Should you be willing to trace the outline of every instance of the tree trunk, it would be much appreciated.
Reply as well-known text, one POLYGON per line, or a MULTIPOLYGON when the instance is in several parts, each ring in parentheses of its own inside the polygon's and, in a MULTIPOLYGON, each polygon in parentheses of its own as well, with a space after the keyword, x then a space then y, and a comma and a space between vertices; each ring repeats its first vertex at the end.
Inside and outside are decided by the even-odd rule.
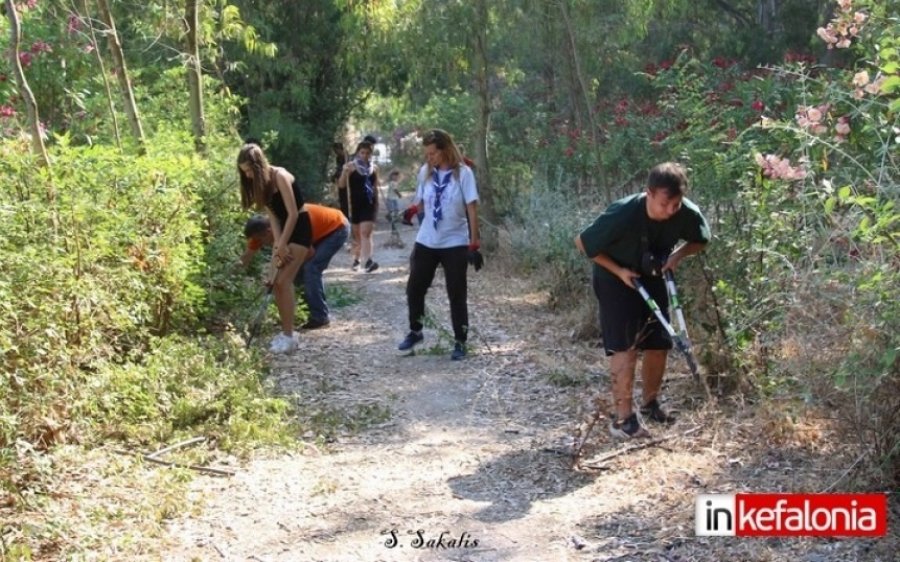
MULTIPOLYGON (((11 0, 6 0, 5 3, 7 15, 10 23, 10 63, 13 70, 20 95, 25 105, 28 124, 31 134, 32 150, 37 157, 40 165, 50 169, 50 160, 44 144, 40 123, 39 113, 33 93, 29 86, 23 70, 19 56, 19 52, 21 37, 21 26, 15 3, 11 0)), ((51 199, 55 197, 51 189, 50 195, 51 199)))
POLYGON ((124 100, 125 111, 129 121, 133 135, 139 144, 141 153, 145 150, 145 139, 128 72, 121 44, 107 0, 97 0, 97 4, 102 19, 107 27, 108 43, 113 62, 114 68, 124 100))
POLYGON ((778 31, 779 22, 777 18, 779 9, 777 0, 757 0, 757 22, 769 37, 773 35, 778 31))
POLYGON ((120 128, 114 102, 110 83, 98 43, 92 17, 88 8, 87 0, 81 0, 82 16, 90 32, 91 40, 94 46, 94 50, 102 78, 106 94, 108 107, 110 112, 116 144, 120 151, 122 149, 120 128))
POLYGON ((187 75, 189 90, 189 108, 196 151, 200 152, 204 151, 205 122, 202 89, 202 77, 197 34, 199 22, 199 0, 186 0, 185 9, 186 35, 187 69, 187 75))
POLYGON ((489 86, 487 44, 487 28, 489 24, 488 11, 486 0, 476 0, 474 65, 476 72, 476 87, 478 98, 478 111, 476 117, 475 146, 475 160, 477 168, 477 180, 483 215, 488 223, 496 224, 496 212, 492 189, 490 167, 488 155, 488 136, 490 124, 491 110, 490 90, 489 86))
POLYGON ((582 105, 583 117, 578 119, 580 129, 588 129, 592 147, 598 147, 598 130, 594 118, 589 90, 582 71, 574 32, 569 13, 568 0, 560 0, 559 3, 566 32, 574 71, 580 91, 580 96, 573 92, 573 97, 576 101, 580 97, 580 103, 576 103, 575 108, 576 113, 580 113, 578 107, 582 105))

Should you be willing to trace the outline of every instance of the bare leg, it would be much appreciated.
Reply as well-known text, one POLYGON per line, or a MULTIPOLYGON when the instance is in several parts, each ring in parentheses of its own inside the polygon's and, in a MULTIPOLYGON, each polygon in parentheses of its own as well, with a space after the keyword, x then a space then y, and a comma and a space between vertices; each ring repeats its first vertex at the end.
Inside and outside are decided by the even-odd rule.
POLYGON ((359 258, 362 264, 366 264, 368 260, 372 258, 373 254, 373 237, 374 223, 370 221, 366 221, 359 224, 359 245, 360 243, 359 258))
POLYGON ((292 260, 277 271, 273 286, 273 293, 281 322, 282 332, 289 337, 293 337, 295 313, 295 288, 293 282, 299 269, 305 260, 308 249, 306 247, 291 243, 289 247, 292 260))
POLYGON ((633 386, 635 370, 637 359, 637 351, 633 349, 614 353, 610 358, 610 370, 612 390, 612 396, 615 408, 615 412, 618 420, 626 420, 633 412, 633 386))
POLYGON ((356 260, 360 259, 360 224, 351 224, 351 253, 352 257, 356 260))
POLYGON ((657 398, 660 390, 666 366, 667 358, 667 350, 646 350, 643 352, 642 365, 642 405, 645 405, 657 398))

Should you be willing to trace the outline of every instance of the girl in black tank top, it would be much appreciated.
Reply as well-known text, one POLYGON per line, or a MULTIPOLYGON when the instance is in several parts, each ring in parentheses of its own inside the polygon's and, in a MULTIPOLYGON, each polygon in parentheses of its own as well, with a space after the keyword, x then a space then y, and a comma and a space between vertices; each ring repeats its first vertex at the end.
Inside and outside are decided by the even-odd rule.
POLYGON ((303 207, 302 195, 293 175, 283 168, 270 166, 260 146, 249 142, 241 148, 237 160, 241 186, 241 202, 244 209, 266 209, 271 217, 270 223, 274 240, 270 272, 274 272, 274 278, 270 278, 273 293, 281 321, 281 332, 272 341, 270 350, 274 353, 290 353, 297 348, 298 341, 294 331, 295 303, 293 280, 309 254, 311 231, 308 214, 303 207))

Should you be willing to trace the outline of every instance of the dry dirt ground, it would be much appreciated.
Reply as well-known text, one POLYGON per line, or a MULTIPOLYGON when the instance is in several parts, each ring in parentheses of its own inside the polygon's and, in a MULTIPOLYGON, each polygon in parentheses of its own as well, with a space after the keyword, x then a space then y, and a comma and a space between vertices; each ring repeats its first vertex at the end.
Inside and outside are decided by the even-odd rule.
MULTIPOLYGON (((788 422, 776 412, 765 416, 755 407, 727 402, 710 403, 692 383, 680 361, 673 361, 664 404, 681 411, 677 424, 654 435, 667 438, 653 446, 612 457, 593 469, 574 469, 567 452, 591 394, 609 389, 605 361, 594 345, 571 341, 569 319, 546 308, 546 294, 489 255, 486 270, 470 273, 471 356, 462 362, 449 361, 449 318, 444 284, 440 270, 428 298, 431 320, 423 350, 412 356, 399 356, 395 347, 406 331, 405 282, 414 229, 403 226, 404 249, 386 249, 387 225, 380 225, 376 235, 378 272, 351 273, 349 254, 341 251, 327 273, 326 281, 360 297, 357 303, 334 310, 331 327, 304 334, 298 353, 272 361, 276 390, 295 399, 302 419, 333 423, 335 432, 294 456, 252 459, 233 478, 195 477, 188 498, 199 510, 169 523, 159 551, 146 559, 216 561, 591 561, 786 560, 794 561, 897 560, 896 513, 889 522, 891 537, 879 540, 782 540, 697 538, 694 533, 695 494, 743 491, 815 491, 848 485, 841 472, 853 462, 827 435, 827 427, 811 419, 788 422)), ((622 450, 599 425, 587 439, 584 464, 622 450)))

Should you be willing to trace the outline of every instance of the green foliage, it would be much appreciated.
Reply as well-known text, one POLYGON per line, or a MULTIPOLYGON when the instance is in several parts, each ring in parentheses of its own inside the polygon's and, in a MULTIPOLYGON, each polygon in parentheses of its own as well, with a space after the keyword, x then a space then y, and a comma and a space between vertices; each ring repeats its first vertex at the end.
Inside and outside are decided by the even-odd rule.
POLYGON ((216 440, 223 449, 239 448, 255 442, 287 443, 295 433, 284 422, 289 406, 284 400, 264 397, 267 393, 260 376, 265 371, 259 355, 245 349, 241 340, 235 337, 222 339, 216 336, 201 338, 168 337, 154 340, 152 346, 138 362, 103 364, 89 380, 90 391, 73 404, 88 415, 83 418, 102 435, 111 435, 145 445, 164 443, 189 434, 200 434, 216 440))
POLYGON ((538 276, 550 294, 551 304, 555 306, 570 306, 579 302, 585 297, 580 289, 587 284, 588 275, 584 257, 580 255, 574 244, 574 236, 590 223, 594 217, 589 216, 592 210, 598 215, 594 201, 567 195, 563 192, 552 190, 549 182, 536 185, 530 193, 518 195, 527 202, 517 208, 517 215, 509 224, 509 249, 524 273, 531 276, 538 276))
MULTIPOLYGON (((0 475, 11 462, 22 466, 23 443, 34 453, 71 438, 88 445, 114 437, 146 445, 164 442, 181 434, 200 433, 216 438, 224 448, 242 449, 256 442, 281 442, 292 434, 285 422, 288 412, 285 403, 269 397, 258 376, 263 370, 260 357, 243 349, 242 340, 204 336, 215 314, 221 314, 231 290, 243 284, 231 268, 244 241, 238 239, 243 218, 238 211, 230 149, 226 161, 200 158, 194 153, 189 133, 175 132, 153 136, 145 156, 133 156, 105 145, 72 146, 66 137, 59 137, 52 152, 56 173, 52 180, 34 165, 23 140, 0 143, 3 159, 0 176, 9 189, 0 194, 0 223, 5 234, 0 244, 3 267, 0 271, 0 475)), ((228 144, 226 140, 211 138, 210 147, 214 151, 228 144)), ((2 485, 15 490, 19 484, 4 481, 2 485)))

